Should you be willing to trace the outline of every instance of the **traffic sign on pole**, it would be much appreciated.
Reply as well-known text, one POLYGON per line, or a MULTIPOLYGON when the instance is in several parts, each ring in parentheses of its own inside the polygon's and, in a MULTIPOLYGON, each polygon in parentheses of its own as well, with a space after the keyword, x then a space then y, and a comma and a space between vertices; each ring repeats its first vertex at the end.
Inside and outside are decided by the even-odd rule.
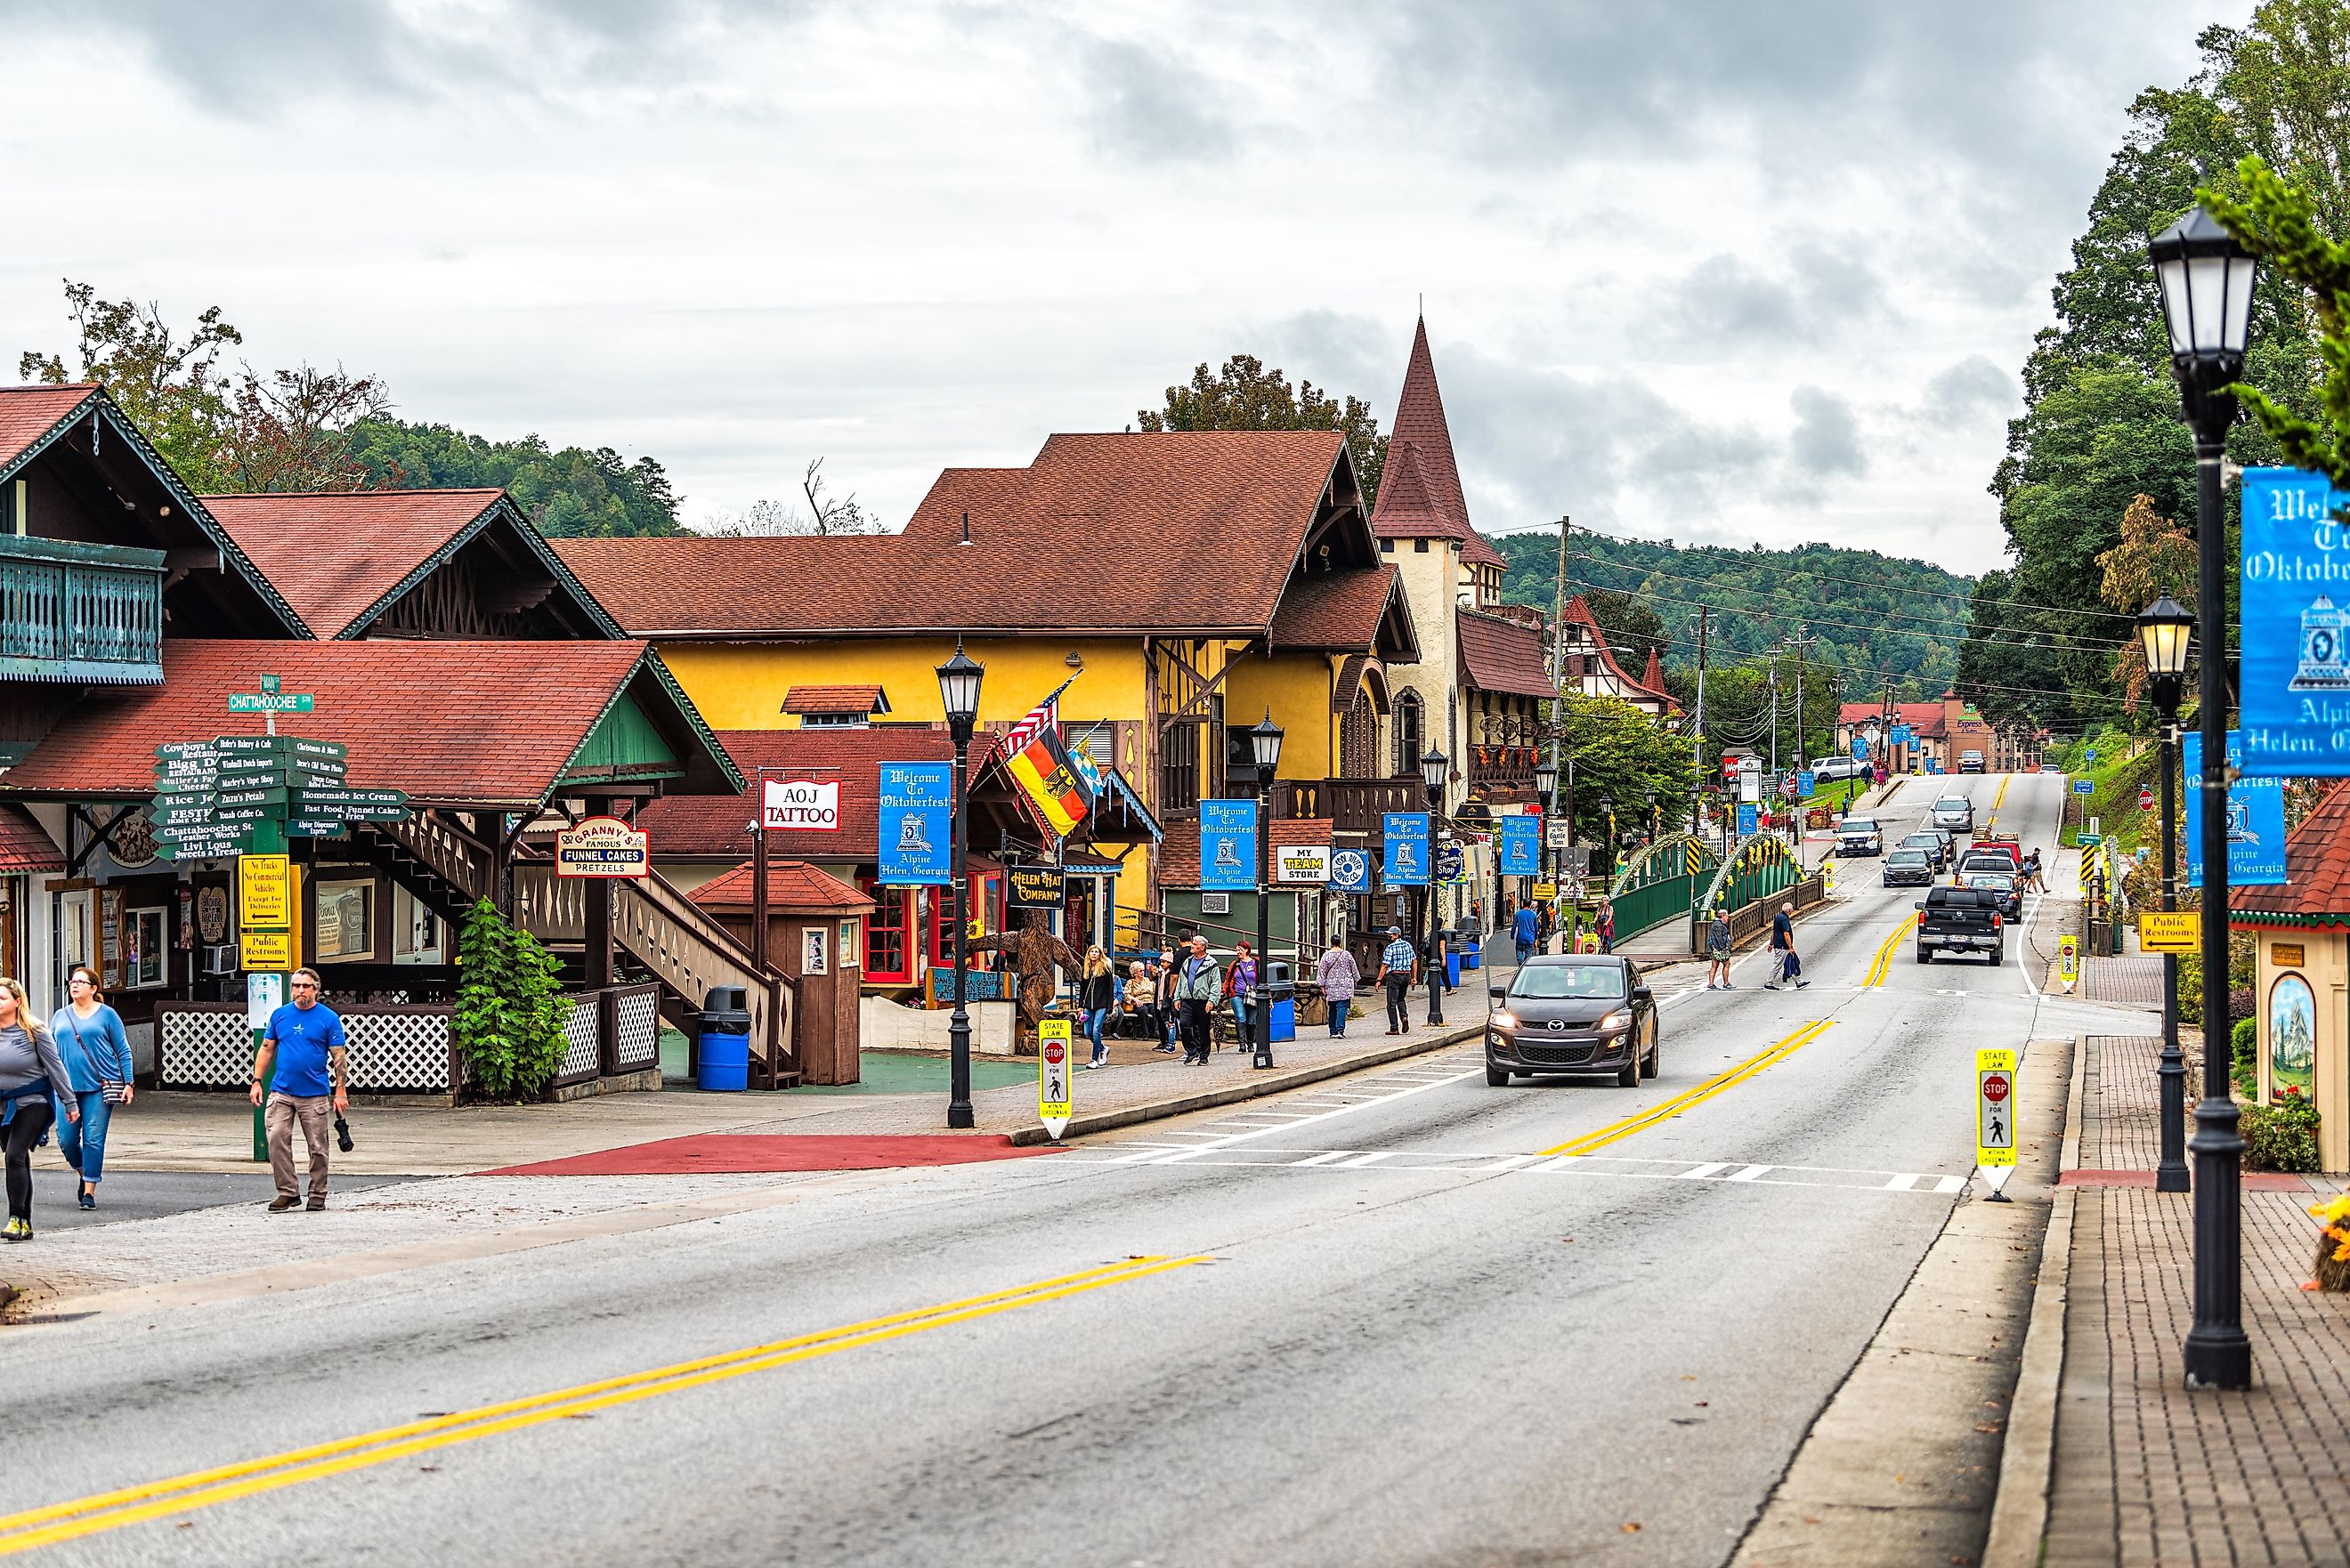
POLYGON ((1990 1201, 2007 1201, 2002 1191, 2016 1163, 2016 1139, 2015 1053, 2007 1050, 1983 1049, 1976 1053, 1977 1174, 1991 1189, 1990 1201))
POLYGON ((1070 1053, 1073 1027, 1069 1019, 1048 1019, 1039 1022, 1039 1118, 1056 1143, 1073 1115, 1070 1053))

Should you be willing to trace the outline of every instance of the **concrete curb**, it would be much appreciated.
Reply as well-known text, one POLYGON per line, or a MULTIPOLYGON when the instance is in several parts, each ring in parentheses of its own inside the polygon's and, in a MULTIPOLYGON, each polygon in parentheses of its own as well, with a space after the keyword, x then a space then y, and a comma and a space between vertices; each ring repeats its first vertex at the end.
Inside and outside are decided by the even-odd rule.
POLYGON ((2053 1476, 2055 1432, 2065 1348, 2070 1255, 2078 1189, 2060 1184, 2063 1172, 2079 1168, 2080 1138, 2085 1094, 2085 1037, 2076 1036, 2059 1167, 2060 1179, 2043 1241, 2031 1314, 2012 1402, 1982 1568, 2038 1568, 2045 1532, 2053 1476))
MULTIPOLYGON (((1486 1025, 1481 1017, 1476 1023, 1450 1028, 1446 1033, 1412 1038, 1399 1044, 1303 1068, 1274 1072, 1198 1093, 1072 1118, 1065 1130, 1064 1140, 1258 1098, 1482 1038, 1486 1025)), ((1014 1147, 1027 1147, 1054 1141, 1040 1122, 1014 1129, 1008 1137, 1014 1147)))

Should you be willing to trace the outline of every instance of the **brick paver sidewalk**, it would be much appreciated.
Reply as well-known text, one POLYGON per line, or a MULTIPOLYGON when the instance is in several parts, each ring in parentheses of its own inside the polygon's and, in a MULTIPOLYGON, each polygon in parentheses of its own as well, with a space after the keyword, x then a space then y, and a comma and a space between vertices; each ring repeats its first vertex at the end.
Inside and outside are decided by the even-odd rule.
MULTIPOLYGON (((2064 1341, 2044 1557, 2048 1568, 2093 1565, 2333 1564, 2350 1563, 2350 1489, 2342 1484, 2350 1449, 2350 1298, 2305 1292, 2316 1232, 2304 1207, 2342 1183, 2311 1177, 2298 1191, 2247 1190, 2243 1195, 2243 1317, 2255 1348, 2255 1387, 2245 1392, 2187 1391, 2180 1350, 2192 1317, 2191 1197, 2137 1187, 2079 1189, 2074 1194, 2064 1341)), ((2156 1040, 2093 1038, 2085 1043, 2078 1165, 2110 1169, 2150 1168, 2155 1160, 2156 1040)))
POLYGON ((2095 1000, 2159 1012, 2162 1005, 2162 961, 2159 955, 2135 954, 2107 958, 2092 956, 2084 959, 2084 995, 2095 1000))

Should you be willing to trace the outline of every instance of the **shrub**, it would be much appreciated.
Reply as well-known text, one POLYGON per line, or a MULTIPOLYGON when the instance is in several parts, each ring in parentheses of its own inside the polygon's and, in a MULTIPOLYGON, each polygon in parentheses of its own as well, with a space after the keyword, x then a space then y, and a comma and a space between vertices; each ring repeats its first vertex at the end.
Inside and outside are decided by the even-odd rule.
POLYGON ((486 898, 470 911, 459 942, 460 988, 451 1033, 457 1050, 470 1070, 474 1093, 481 1098, 507 1101, 535 1098, 558 1072, 566 1049, 559 1001, 560 977, 558 962, 537 940, 510 924, 486 898))
POLYGON ((2314 1174, 2321 1168, 2318 1138, 2321 1117, 2315 1106, 2294 1087, 2288 1087, 2278 1101, 2269 1106, 2246 1106, 2241 1111, 2241 1131, 2246 1144, 2244 1165, 2247 1169, 2314 1174))
POLYGON ((2241 1017, 2233 1024, 2231 1033, 2231 1078, 2238 1095, 2249 1098, 2257 1095, 2257 1019, 2251 1017, 2241 1017))

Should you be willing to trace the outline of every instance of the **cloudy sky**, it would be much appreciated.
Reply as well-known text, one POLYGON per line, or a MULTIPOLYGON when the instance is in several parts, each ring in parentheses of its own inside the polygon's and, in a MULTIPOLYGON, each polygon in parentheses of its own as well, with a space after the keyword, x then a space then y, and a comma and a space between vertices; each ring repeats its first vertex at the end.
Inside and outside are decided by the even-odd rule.
POLYGON ((69 348, 59 280, 157 302, 176 321, 219 304, 261 369, 308 359, 385 377, 404 417, 658 456, 698 521, 792 493, 809 457, 896 526, 941 465, 1023 463, 1050 431, 1118 429, 1198 362, 1244 350, 1390 412, 1422 299, 1477 524, 1504 533, 1567 514, 1606 531, 1743 545, 1830 539, 1981 571, 2002 554, 1988 479, 2015 404, 2016 371, 2136 90, 2189 76, 2200 27, 2245 18, 2251 0, 1970 0, 1970 4, 1367 0, 1343 5, 757 5, 722 0, 140 0, 11 6, 10 110, 0 117, 0 189, 17 219, 0 255, 0 350, 69 348))

